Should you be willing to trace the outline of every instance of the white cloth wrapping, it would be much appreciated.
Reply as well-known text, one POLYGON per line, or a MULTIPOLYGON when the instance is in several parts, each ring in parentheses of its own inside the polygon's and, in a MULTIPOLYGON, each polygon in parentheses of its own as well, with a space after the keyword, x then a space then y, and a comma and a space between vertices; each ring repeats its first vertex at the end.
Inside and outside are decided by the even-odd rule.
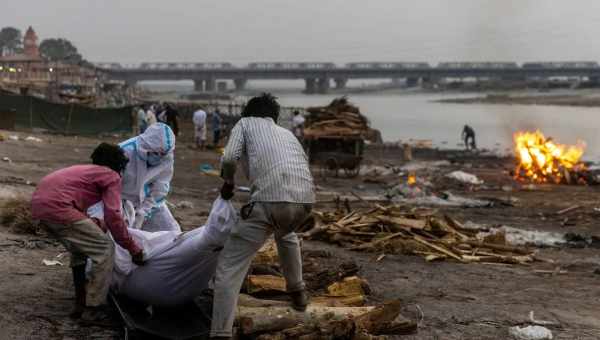
POLYGON ((170 189, 170 183, 173 175, 174 163, 175 136, 170 127, 162 123, 157 123, 148 127, 145 132, 138 136, 134 137, 119 144, 125 153, 129 160, 122 179, 122 198, 132 202, 137 214, 146 217, 141 230, 152 231, 159 231, 170 230, 181 231, 180 227, 173 217, 165 203, 166 197, 170 189), (151 152, 165 154, 159 165, 149 167, 147 163, 147 155, 151 152))
POLYGON ((302 115, 298 114, 292 118, 292 131, 296 137, 302 137, 303 133, 303 127, 305 122, 305 118, 302 115))
MULTIPOLYGON (((202 227, 183 233, 175 231, 147 232, 140 230, 129 229, 130 233, 135 240, 144 250, 147 263, 143 266, 139 267, 132 263, 130 254, 124 249, 116 245, 115 250, 115 263, 113 274, 112 288, 118 293, 149 304, 159 306, 172 306, 188 303, 206 289, 215 272, 219 253, 229 236, 231 229, 237 221, 236 211, 230 201, 223 200, 219 197, 213 204, 207 223, 202 227)), ((100 203, 87 211, 93 217, 102 218, 102 209, 100 203)))

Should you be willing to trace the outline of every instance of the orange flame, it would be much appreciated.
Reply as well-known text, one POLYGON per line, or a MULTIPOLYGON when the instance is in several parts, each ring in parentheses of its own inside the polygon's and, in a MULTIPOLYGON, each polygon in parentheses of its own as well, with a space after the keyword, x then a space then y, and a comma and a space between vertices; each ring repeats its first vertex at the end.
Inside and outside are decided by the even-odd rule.
POLYGON ((518 132, 514 134, 515 150, 519 163, 515 172, 515 176, 520 179, 528 179, 539 183, 550 182, 560 183, 569 171, 585 168, 580 161, 586 147, 585 142, 578 141, 576 145, 564 145, 556 143, 550 138, 547 138, 538 130, 534 132, 518 132))
POLYGON ((407 180, 407 184, 409 185, 413 185, 416 184, 417 180, 416 175, 413 173, 409 173, 407 180))

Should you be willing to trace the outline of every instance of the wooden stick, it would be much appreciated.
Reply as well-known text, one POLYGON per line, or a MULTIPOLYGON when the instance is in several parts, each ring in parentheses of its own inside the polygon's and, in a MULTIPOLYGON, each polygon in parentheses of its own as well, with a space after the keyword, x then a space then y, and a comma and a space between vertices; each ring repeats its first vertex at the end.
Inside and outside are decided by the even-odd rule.
POLYGON ((361 202, 371 207, 376 207, 376 204, 371 204, 373 203, 368 202, 365 200, 359 195, 355 192, 354 191, 350 191, 351 194, 355 197, 361 202))
POLYGON ((557 212, 556 211, 556 215, 562 215, 568 212, 581 208, 581 206, 579 205, 573 205, 573 206, 563 209, 557 212))
POLYGON ((405 235, 405 232, 398 232, 381 238, 371 242, 352 247, 351 250, 362 250, 371 248, 379 244, 390 240, 396 237, 400 236, 405 235))
POLYGON ((429 247, 439 251, 461 262, 465 262, 463 258, 444 248, 431 243, 422 238, 422 237, 415 234, 414 237, 415 240, 429 247))
POLYGON ((466 240, 461 243, 467 244, 471 246, 481 248, 486 248, 506 252, 510 252, 523 255, 529 255, 533 252, 525 248, 522 248, 505 245, 490 243, 486 243, 482 241, 472 241, 466 240))

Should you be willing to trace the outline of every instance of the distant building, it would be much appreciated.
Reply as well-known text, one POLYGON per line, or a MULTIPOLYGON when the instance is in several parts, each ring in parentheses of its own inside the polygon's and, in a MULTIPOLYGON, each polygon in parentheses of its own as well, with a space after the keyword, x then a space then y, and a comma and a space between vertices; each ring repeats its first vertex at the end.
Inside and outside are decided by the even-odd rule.
POLYGON ((38 37, 31 25, 24 34, 23 43, 24 50, 22 54, 17 54, 0 57, 0 88, 17 90, 27 88, 46 95, 52 97, 49 93, 57 93, 62 87, 69 86, 76 86, 84 89, 85 93, 94 93, 98 84, 98 79, 101 75, 94 69, 60 62, 50 62, 43 59, 39 50, 38 37))
POLYGON ((25 35, 23 43, 24 49, 24 53, 27 57, 41 59, 38 44, 38 39, 37 35, 30 25, 25 35))

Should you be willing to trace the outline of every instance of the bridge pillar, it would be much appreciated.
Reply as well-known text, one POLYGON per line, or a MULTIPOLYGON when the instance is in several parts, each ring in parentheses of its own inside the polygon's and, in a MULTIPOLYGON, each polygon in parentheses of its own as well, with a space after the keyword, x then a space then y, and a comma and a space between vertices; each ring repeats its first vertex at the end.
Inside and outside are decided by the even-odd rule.
POLYGON ((199 92, 204 92, 204 80, 200 79, 196 79, 198 80, 194 80, 194 91, 199 92))
POLYGON ((317 84, 318 88, 317 90, 319 94, 325 94, 329 92, 330 86, 330 78, 320 78, 317 84))
POLYGON ((132 79, 129 79, 125 80, 125 85, 128 87, 133 87, 137 85, 137 81, 132 79))
POLYGON ((598 76, 589 76, 588 79, 589 83, 594 86, 596 86, 600 85, 600 77, 598 76))
POLYGON ((243 78, 237 78, 239 79, 234 79, 234 83, 236 91, 241 91, 245 90, 245 87, 247 83, 247 79, 243 78))
POLYGON ((335 84, 335 88, 340 90, 344 88, 345 90, 348 79, 346 78, 335 78, 334 80, 335 84))
POLYGON ((421 80, 422 85, 426 87, 430 87, 439 85, 441 79, 437 77, 422 77, 421 80))
POLYGON ((306 86, 305 87, 305 93, 308 94, 312 94, 316 93, 316 79, 312 78, 306 78, 305 81, 306 86))
POLYGON ((205 91, 208 92, 214 92, 216 89, 216 81, 214 78, 210 78, 205 80, 205 91))
POLYGON ((409 87, 414 87, 418 86, 419 80, 419 78, 411 77, 407 78, 406 79, 406 86, 409 87))

